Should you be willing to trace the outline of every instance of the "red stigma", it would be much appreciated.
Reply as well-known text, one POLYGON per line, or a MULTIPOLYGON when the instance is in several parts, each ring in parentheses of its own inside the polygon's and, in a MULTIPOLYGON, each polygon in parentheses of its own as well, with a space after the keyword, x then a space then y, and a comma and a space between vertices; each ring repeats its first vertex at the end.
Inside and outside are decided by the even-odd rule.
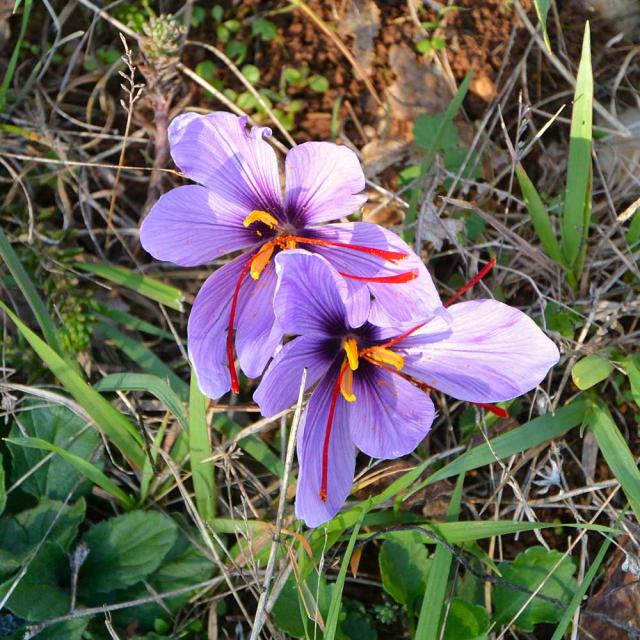
POLYGON ((503 418, 507 418, 509 416, 508 411, 503 408, 499 407, 494 404, 488 403, 470 403, 488 411, 499 417, 503 418))
POLYGON ((496 264, 496 259, 493 258, 470 280, 446 301, 443 306, 448 307, 461 296, 466 292, 473 287, 489 273, 496 264))
POLYGON ((381 249, 354 244, 344 243, 314 238, 310 238, 295 236, 283 236, 281 239, 286 240, 290 239, 300 244, 308 244, 322 246, 332 247, 351 250, 369 254, 387 261, 396 262, 407 258, 409 254, 401 252, 383 250, 381 249))
POLYGON ((232 299, 227 335, 227 341, 226 345, 228 365, 231 383, 231 390, 234 394, 238 394, 240 390, 239 381, 234 362, 234 355, 233 334, 238 303, 240 290, 243 282, 249 272, 254 255, 252 255, 244 265, 237 281, 232 299))
POLYGON ((330 438, 332 429, 334 416, 338 398, 339 398, 342 379, 347 367, 347 361, 342 366, 332 393, 328 419, 325 431, 322 454, 321 488, 319 493, 321 501, 326 502, 328 495, 328 462, 330 438))
POLYGON ((365 282, 387 284, 400 284, 409 282, 417 278, 419 274, 416 270, 414 270, 388 276, 362 276, 340 272, 340 275, 346 278, 365 282))

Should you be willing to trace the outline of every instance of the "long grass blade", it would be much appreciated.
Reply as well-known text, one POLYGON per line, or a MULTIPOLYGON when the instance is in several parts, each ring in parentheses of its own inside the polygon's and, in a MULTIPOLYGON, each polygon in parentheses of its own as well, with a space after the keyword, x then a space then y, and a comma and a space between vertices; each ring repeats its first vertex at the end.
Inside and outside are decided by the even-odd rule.
POLYGON ((37 354, 75 399, 87 412, 95 422, 96 426, 113 442, 132 465, 141 469, 145 460, 145 456, 142 446, 142 438, 140 434, 127 418, 119 412, 103 397, 82 379, 63 358, 59 355, 17 317, 4 303, 0 302, 0 306, 7 314, 37 354))
MULTIPOLYGON (((6 102, 6 98, 9 87, 14 76, 23 42, 25 37, 33 5, 33 0, 25 0, 25 2, 20 29, 13 51, 6 69, 0 88, 0 112, 3 112, 6 102)), ((17 10, 20 3, 18 1, 14 10, 17 10)))

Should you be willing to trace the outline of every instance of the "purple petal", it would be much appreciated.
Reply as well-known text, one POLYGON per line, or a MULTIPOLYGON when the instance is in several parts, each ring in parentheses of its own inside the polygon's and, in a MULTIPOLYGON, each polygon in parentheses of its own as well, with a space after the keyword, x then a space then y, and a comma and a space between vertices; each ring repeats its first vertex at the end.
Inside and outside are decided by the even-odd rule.
POLYGON ((293 405, 297 400, 303 369, 308 369, 305 389, 309 389, 327 372, 334 358, 334 354, 327 349, 326 340, 320 339, 314 336, 301 336, 287 343, 276 355, 270 364, 253 396, 256 403, 260 406, 261 413, 268 418, 293 405))
POLYGON ((264 210, 278 217, 283 207, 277 159, 274 149, 262 138, 271 135, 270 129, 263 127, 253 127, 249 133, 246 128, 247 118, 223 112, 217 112, 207 115, 186 113, 174 119, 169 126, 169 137, 172 157, 180 169, 191 179, 205 186, 220 198, 245 209, 247 214, 253 210, 264 210))
POLYGON ((406 351, 404 372, 432 387, 455 398, 472 402, 487 403, 505 401, 516 397, 536 387, 545 377, 549 369, 558 362, 559 354, 556 346, 529 317, 516 309, 494 300, 487 299, 459 303, 447 308, 452 321, 449 325, 443 317, 434 319, 408 339, 397 345, 398 350, 406 351))
POLYGON ((349 215, 361 207, 367 199, 366 195, 360 194, 365 186, 365 179, 358 158, 352 151, 345 147, 326 142, 306 142, 292 149, 287 153, 285 170, 286 180, 285 207, 291 222, 299 226, 321 223, 349 215))
POLYGON ((278 275, 278 287, 273 301, 279 324, 285 333, 293 335, 314 335, 320 337, 328 336, 345 327, 347 314, 345 303, 347 296, 347 288, 343 280, 322 257, 302 250, 291 250, 279 253, 275 259, 278 275))
POLYGON ((361 362, 359 369, 354 372, 354 384, 353 388, 356 399, 350 406, 350 429, 352 438, 356 446, 367 455, 378 458, 391 459, 405 455, 413 451, 422 441, 429 431, 435 416, 434 406, 429 396, 401 377, 371 364, 361 362))
POLYGON ((338 369, 334 366, 330 373, 322 379, 312 394, 302 418, 297 441, 297 451, 299 466, 299 473, 296 496, 295 512, 297 517, 304 520, 309 527, 316 527, 332 518, 341 508, 350 492, 354 476, 356 451, 349 433, 347 402, 340 396, 337 402, 329 441, 327 498, 324 502, 320 496, 322 477, 322 456, 332 396, 338 369))
POLYGON ((315 246, 314 251, 326 257, 338 272, 366 278, 377 277, 387 277, 413 271, 418 274, 417 278, 405 283, 395 283, 385 284, 368 282, 366 286, 374 297, 369 316, 369 321, 380 326, 394 326, 424 320, 433 316, 442 307, 442 303, 431 278, 423 262, 403 240, 393 232, 371 223, 342 223, 309 228, 310 235, 322 239, 406 254, 406 258, 394 263, 364 252, 334 247, 315 246))
POLYGON ((247 258, 242 254, 216 271, 205 281, 194 302, 188 322, 188 342, 190 358, 196 374, 199 385, 204 394, 211 398, 217 399, 230 389, 230 379, 226 351, 226 337, 229 318, 231 300, 236 284, 247 258))
POLYGON ((243 227, 242 221, 247 214, 244 209, 231 205, 203 187, 196 185, 176 187, 165 194, 158 200, 144 220, 140 232, 140 240, 145 250, 157 259, 171 262, 183 266, 195 266, 209 262, 221 256, 255 244, 255 233, 243 227))
POLYGON ((241 287, 236 324, 236 332, 235 343, 240 367, 247 376, 253 378, 260 376, 269 360, 282 340, 282 331, 275 318, 273 306, 273 300, 277 282, 277 278, 273 262, 269 262, 257 281, 248 276, 241 287))

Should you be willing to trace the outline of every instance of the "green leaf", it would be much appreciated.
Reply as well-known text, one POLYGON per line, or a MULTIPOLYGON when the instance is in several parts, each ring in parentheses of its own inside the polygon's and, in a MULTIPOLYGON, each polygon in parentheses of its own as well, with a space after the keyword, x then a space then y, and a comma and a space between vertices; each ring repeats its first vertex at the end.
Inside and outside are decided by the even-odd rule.
POLYGON ((0 302, 0 306, 9 316, 40 358, 48 365, 52 372, 94 420, 99 429, 119 448, 122 453, 131 463, 139 468, 143 466, 145 457, 141 446, 142 438, 134 426, 107 401, 84 381, 74 369, 38 336, 27 327, 7 306, 0 302))
POLYGON ((547 27, 547 19, 550 6, 550 0, 534 0, 534 5, 541 28, 544 41, 548 51, 551 52, 551 47, 547 27))
POLYGON ((199 388, 195 373, 192 371, 189 406, 189 428, 188 432, 191 470, 198 513, 205 522, 211 522, 215 516, 216 494, 213 462, 205 460, 211 457, 211 442, 205 412, 208 400, 202 393, 199 388))
POLYGON ((129 586, 145 578, 156 570, 162 563, 164 558, 176 541, 178 534, 177 526, 170 518, 158 512, 135 511, 102 522, 95 526, 83 537, 83 541, 88 547, 90 552, 80 571, 79 592, 85 595, 96 593, 104 593, 129 586))
POLYGON ((636 244, 640 239, 640 217, 639 213, 640 209, 636 209, 634 213, 626 233, 626 237, 627 243, 631 246, 636 244))
POLYGON ((250 84, 257 84, 260 79, 260 70, 256 66, 251 64, 247 64, 242 67, 241 71, 244 76, 250 84))
POLYGON ((139 331, 143 333, 168 339, 174 341, 175 339, 172 333, 164 330, 131 314, 125 312, 115 308, 109 307, 94 301, 93 307, 103 316, 134 331, 139 331))
POLYGON ((640 474, 633 455, 625 439, 616 425, 606 405, 602 402, 592 404, 585 419, 585 423, 591 428, 601 452, 610 468, 621 485, 637 518, 640 518, 640 474))
POLYGON ((548 256, 558 265, 564 265, 561 249, 554 232, 551 223, 547 210, 537 190, 526 173, 522 165, 519 162, 516 167, 516 173, 527 209, 529 213, 533 227, 548 256))
POLYGON ((383 588, 390 595, 400 604, 404 607, 408 614, 413 615, 420 603, 420 598, 424 595, 430 570, 432 565, 425 544, 407 541, 385 540, 382 544, 379 555, 379 565, 383 588))
POLYGON ((211 83, 217 71, 217 66, 213 61, 209 60, 204 60, 196 65, 195 70, 196 74, 208 82, 211 83))
MULTIPOLYGON (((42 545, 37 553, 28 566, 27 570, 10 597, 6 606, 12 613, 31 622, 39 622, 68 613, 70 604, 70 594, 58 585, 68 580, 68 559, 62 547, 54 542, 46 541, 42 545)), ((12 577, 0 584, 0 600, 4 597, 10 590, 16 578, 12 577)))
POLYGON ((113 283, 126 288, 177 311, 183 311, 184 294, 180 290, 150 277, 139 274, 123 267, 100 264, 78 262, 74 266, 83 271, 96 275, 113 283))
MULTIPOLYGON (((449 549, 443 545, 438 545, 432 560, 426 588, 420 611, 416 633, 416 637, 422 640, 440 640, 440 626, 447 600, 449 577, 453 560, 453 556, 449 549)), ((458 519, 464 481, 464 475, 460 475, 448 509, 446 520, 450 522, 458 519)))
POLYGON ((46 628, 37 635, 38 640, 82 640, 84 632, 89 622, 92 618, 88 616, 84 616, 56 624, 46 628))
POLYGON ((318 93, 322 93, 326 92, 329 88, 329 82, 327 78, 321 75, 313 75, 309 81, 309 87, 314 91, 318 93))
MULTIPOLYGON (((30 17, 33 4, 33 0, 25 0, 25 2, 19 34, 18 34, 12 54, 7 65, 6 70, 0 88, 0 112, 4 112, 7 93, 15 72, 19 60, 19 56, 26 33, 30 17)), ((17 2, 14 11, 17 9, 17 2)))
POLYGON ((104 474, 97 466, 83 458, 64 449, 48 442, 40 438, 32 437, 17 437, 13 438, 7 438, 7 441, 18 446, 54 452, 72 466, 81 474, 89 480, 103 489, 121 502, 122 506, 128 509, 132 509, 135 505, 135 500, 123 491, 104 474))
POLYGON ((455 598, 450 603, 446 623, 443 640, 484 640, 487 638, 490 625, 489 617, 485 608, 481 606, 469 603, 459 598, 455 598))
POLYGON ((447 118, 445 113, 438 113, 433 115, 420 114, 417 118, 414 127, 415 144, 423 149, 428 150, 441 151, 455 147, 458 143, 458 135, 457 128, 453 121, 447 118))
MULTIPOLYGON (((522 586, 531 591, 536 591, 541 584, 540 594, 568 603, 576 590, 575 566, 570 557, 563 557, 563 553, 553 550, 549 551, 540 546, 534 546, 519 554, 512 563, 500 563, 498 567, 503 580, 522 586)), ((516 626, 526 632, 533 632, 535 625, 543 622, 558 623, 564 610, 553 604, 534 597, 515 621, 516 626)), ((508 624, 530 598, 528 594, 519 592, 498 584, 494 591, 495 620, 499 624, 508 624)))
POLYGON ((5 482, 5 474, 2 454, 0 454, 0 515, 3 512, 6 505, 7 497, 5 482))
POLYGON ((48 313, 47 309, 32 281, 29 277, 13 248, 0 227, 0 257, 5 263, 31 309, 46 341, 51 348, 61 356, 64 352, 56 328, 48 313))
POLYGON ((118 373, 108 375, 101 379, 94 387, 99 392, 123 390, 147 392, 154 396, 164 404, 178 420, 184 431, 188 430, 187 416, 180 398, 166 382, 157 376, 149 374, 127 373, 118 373))
POLYGON ((572 380, 580 390, 586 390, 607 379, 614 369, 613 364, 606 359, 596 354, 592 354, 583 358, 576 362, 571 371, 572 380))
POLYGON ((277 34, 277 26, 269 20, 261 18, 256 18, 251 24, 252 35, 255 36, 260 37, 263 41, 268 42, 276 38, 277 34))
POLYGON ((630 382, 631 394, 636 404, 640 407, 640 356, 630 356, 625 362, 625 368, 630 382))
MULTIPOLYGON (((590 189, 592 165, 591 156, 592 136, 593 80, 591 62, 589 22, 585 26, 581 58, 578 70, 571 124, 567 182, 562 220, 562 242, 565 261, 568 267, 575 270, 587 241, 590 215, 591 193, 590 189)), ((578 279, 579 273, 574 272, 574 278, 578 279)))
MULTIPOLYGON (((99 434, 68 408, 63 406, 45 407, 34 406, 20 413, 19 423, 14 424, 10 432, 9 447, 12 458, 11 478, 14 483, 33 469, 29 476, 19 485, 22 490, 38 498, 47 497, 52 499, 65 500, 76 484, 83 476, 75 467, 62 457, 54 456, 42 464, 48 454, 43 449, 27 447, 14 444, 13 440, 26 436, 40 439, 64 449, 71 454, 87 460, 93 460, 94 467, 101 469, 103 465, 102 457, 94 459, 93 456, 100 442, 99 434)), ((91 488, 91 483, 85 481, 75 490, 74 497, 86 494, 91 488)))

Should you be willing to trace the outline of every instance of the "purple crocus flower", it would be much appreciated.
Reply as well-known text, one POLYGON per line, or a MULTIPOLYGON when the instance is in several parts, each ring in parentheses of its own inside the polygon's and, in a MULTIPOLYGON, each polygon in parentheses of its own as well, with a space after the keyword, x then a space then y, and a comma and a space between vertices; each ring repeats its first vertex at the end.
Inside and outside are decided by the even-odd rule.
POLYGON ((489 298, 440 307, 428 320, 405 331, 381 327, 367 321, 356 326, 351 320, 350 299, 345 283, 322 257, 299 250, 277 256, 278 286, 273 304, 283 333, 296 336, 276 354, 254 395, 264 415, 271 416, 294 403, 302 370, 308 368, 307 386, 315 386, 302 417, 297 445, 299 472, 295 514, 310 526, 320 525, 338 512, 351 490, 357 449, 372 457, 390 459, 411 453, 425 437, 435 417, 435 408, 427 392, 435 390, 491 409, 490 403, 509 400, 536 387, 559 358, 558 349, 530 318, 518 310, 489 298))
POLYGON ((286 186, 283 198, 276 154, 264 138, 272 134, 267 127, 246 128, 247 120, 222 111, 204 116, 189 112, 174 119, 168 129, 172 157, 182 171, 199 185, 179 186, 161 197, 145 219, 139 233, 143 247, 156 258, 185 266, 201 265, 238 251, 239 255, 211 275, 203 285, 193 305, 188 326, 189 353, 202 391, 213 399, 221 396, 231 387, 235 393, 240 389, 234 362, 234 340, 240 367, 248 377, 258 377, 282 340, 282 332, 275 322, 272 301, 277 281, 272 259, 279 253, 299 246, 326 257, 346 281, 353 322, 360 323, 369 315, 382 325, 430 317, 439 300, 424 264, 398 236, 376 225, 365 223, 324 224, 355 212, 365 201, 363 173, 355 154, 345 147, 325 142, 307 142, 289 151, 285 166, 286 186))

